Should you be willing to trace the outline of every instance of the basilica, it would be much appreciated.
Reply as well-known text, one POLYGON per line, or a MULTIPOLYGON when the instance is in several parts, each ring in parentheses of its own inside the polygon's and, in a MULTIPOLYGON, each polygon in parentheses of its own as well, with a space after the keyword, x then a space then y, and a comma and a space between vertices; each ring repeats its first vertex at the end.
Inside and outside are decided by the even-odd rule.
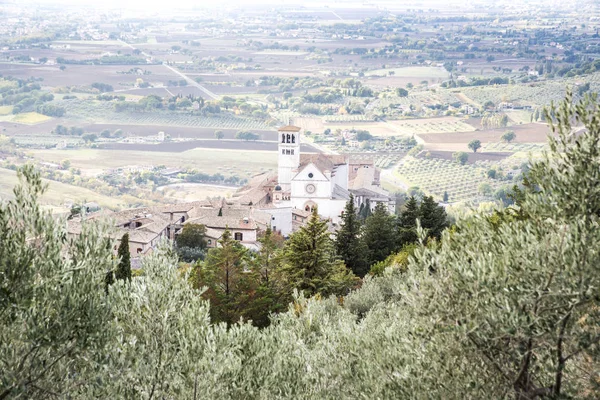
POLYGON ((334 228, 340 221, 346 204, 352 193, 357 208, 368 204, 372 209, 379 203, 384 203, 393 213, 395 205, 394 199, 380 185, 380 172, 374 165, 373 161, 355 160, 348 156, 317 153, 301 153, 302 128, 289 125, 278 128, 278 167, 276 175, 263 174, 254 178, 249 185, 236 194, 235 199, 241 205, 253 206, 272 215, 271 227, 286 236, 294 231, 306 221, 312 210, 316 207, 320 216, 329 220, 334 228))

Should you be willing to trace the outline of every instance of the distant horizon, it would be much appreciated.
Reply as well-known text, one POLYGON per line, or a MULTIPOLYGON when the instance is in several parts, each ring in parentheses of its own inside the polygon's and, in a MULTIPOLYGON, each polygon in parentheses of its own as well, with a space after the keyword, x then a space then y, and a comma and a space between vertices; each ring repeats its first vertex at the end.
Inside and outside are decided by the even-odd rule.
MULTIPOLYGON (((414 0, 407 2, 399 3, 393 0, 377 0, 373 1, 355 0, 304 1, 300 0, 255 0, 251 1, 245 0, 224 0, 217 2, 209 2, 193 0, 178 0, 175 4, 157 1, 137 0, 130 0, 126 2, 119 0, 106 0, 100 4, 91 0, 24 0, 18 1, 4 1, 3 5, 17 4, 21 5, 25 4, 33 6, 58 6, 62 5, 72 7, 90 7, 101 10, 111 9, 118 10, 136 10, 150 12, 189 9, 196 9, 237 7, 250 8, 257 6, 294 6, 312 8, 322 8, 326 7, 337 8, 360 8, 364 7, 369 8, 380 6, 394 8, 414 7, 416 9, 424 9, 452 4, 467 6, 477 4, 487 3, 501 5, 503 1, 483 0, 476 1, 458 0, 414 0)), ((523 3, 536 3, 541 1, 526 1, 523 3)))

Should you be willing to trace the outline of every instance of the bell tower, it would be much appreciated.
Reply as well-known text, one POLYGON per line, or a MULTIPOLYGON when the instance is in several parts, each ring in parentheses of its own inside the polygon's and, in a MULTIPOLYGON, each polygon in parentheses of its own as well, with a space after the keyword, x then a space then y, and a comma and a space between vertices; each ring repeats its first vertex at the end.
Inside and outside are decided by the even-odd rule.
POLYGON ((291 187, 291 180, 293 176, 293 171, 299 167, 300 163, 300 136, 301 128, 295 126, 289 125, 278 128, 278 149, 279 153, 278 158, 278 182, 284 192, 290 191, 291 187))

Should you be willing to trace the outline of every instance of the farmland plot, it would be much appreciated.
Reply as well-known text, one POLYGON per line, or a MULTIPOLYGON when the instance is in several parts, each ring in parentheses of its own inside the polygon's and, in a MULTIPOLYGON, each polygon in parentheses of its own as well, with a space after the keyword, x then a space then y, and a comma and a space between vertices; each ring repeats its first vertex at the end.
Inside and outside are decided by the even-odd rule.
POLYGON ((90 120, 95 123, 102 122, 106 122, 137 125, 161 125, 184 126, 215 128, 222 128, 242 130, 270 130, 272 129, 259 120, 247 119, 225 114, 221 116, 197 116, 186 114, 169 113, 164 111, 144 112, 124 112, 118 113, 114 111, 112 103, 100 102, 83 102, 68 100, 56 102, 67 109, 67 115, 71 118, 77 118, 90 120))
MULTIPOLYGON (((538 82, 535 83, 479 87, 470 87, 462 89, 463 93, 470 98, 481 105, 488 101, 490 101, 496 104, 503 101, 514 102, 518 102, 525 105, 538 106, 549 105, 551 101, 557 102, 563 99, 566 93, 568 87, 573 87, 575 84, 580 82, 581 78, 568 78, 562 80, 538 82)), ((586 81, 590 82, 591 86, 590 91, 595 92, 600 91, 600 73, 596 73, 586 77, 586 81)))
POLYGON ((219 172, 226 176, 235 175, 246 178, 258 173, 277 168, 277 152, 236 150, 203 149, 197 148, 182 152, 166 152, 148 151, 85 149, 73 150, 34 150, 30 152, 36 159, 58 163, 65 159, 69 159, 73 167, 83 169, 108 169, 134 165, 164 165, 170 168, 194 168, 201 172, 213 174, 219 172))
POLYGON ((478 188, 481 183, 487 183, 493 188, 499 186, 498 182, 487 178, 486 173, 486 169, 475 165, 461 165, 449 160, 413 158, 409 156, 404 158, 400 163, 395 172, 396 176, 402 180, 410 186, 416 186, 440 200, 443 196, 444 192, 447 192, 450 202, 465 201, 475 199, 479 197, 478 188))
POLYGON ((470 132, 475 130, 474 127, 457 118, 451 117, 446 117, 442 118, 420 119, 409 120, 389 121, 388 123, 394 126, 395 129, 400 133, 405 135, 439 133, 462 132, 470 132))

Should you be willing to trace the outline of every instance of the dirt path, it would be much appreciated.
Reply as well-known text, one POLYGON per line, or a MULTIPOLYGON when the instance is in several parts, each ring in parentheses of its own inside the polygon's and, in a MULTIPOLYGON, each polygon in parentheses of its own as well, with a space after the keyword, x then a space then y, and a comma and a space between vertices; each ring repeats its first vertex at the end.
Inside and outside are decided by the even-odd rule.
POLYGON ((465 103, 467 103, 477 107, 481 107, 482 106, 478 103, 474 101, 465 95, 465 94, 461 92, 459 93, 454 93, 455 96, 460 100, 465 103))

